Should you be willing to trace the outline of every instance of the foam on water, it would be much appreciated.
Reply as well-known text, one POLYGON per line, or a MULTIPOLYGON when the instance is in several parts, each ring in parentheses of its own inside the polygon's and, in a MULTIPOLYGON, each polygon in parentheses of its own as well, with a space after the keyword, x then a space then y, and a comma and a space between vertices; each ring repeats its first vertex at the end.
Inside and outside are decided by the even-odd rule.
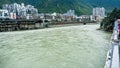
POLYGON ((0 33, 0 68, 103 68, 105 63, 106 55, 107 52, 109 47, 109 42, 110 36, 111 34, 96 30, 99 26, 97 25, 84 25, 86 26, 80 25, 82 26, 73 26, 65 27, 53 28, 36 30, 24 31, 10 32, 0 33))

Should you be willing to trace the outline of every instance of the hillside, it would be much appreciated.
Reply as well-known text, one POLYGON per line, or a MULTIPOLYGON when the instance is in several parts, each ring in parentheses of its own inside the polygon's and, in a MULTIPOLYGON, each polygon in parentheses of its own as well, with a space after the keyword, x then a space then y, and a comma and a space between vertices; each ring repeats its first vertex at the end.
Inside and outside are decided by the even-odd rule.
POLYGON ((39 10, 39 12, 45 12, 43 13, 52 12, 58 12, 63 13, 70 9, 76 10, 75 11, 76 13, 80 15, 81 14, 89 14, 92 12, 88 12, 92 10, 92 6, 91 6, 87 4, 82 1, 74 0, 0 0, 0 6, 3 4, 8 3, 12 3, 17 2, 18 3, 22 3, 22 2, 26 4, 31 4, 38 8, 39 10))
POLYGON ((108 12, 114 9, 115 8, 120 8, 120 0, 84 0, 84 1, 94 7, 105 7, 106 8, 108 12))
POLYGON ((35 7, 39 9, 39 12, 47 13, 48 12, 58 12, 63 13, 70 9, 72 9, 76 11, 76 13, 80 15, 81 14, 91 14, 92 12, 92 7, 104 7, 108 10, 106 11, 110 11, 114 8, 120 8, 119 5, 120 7, 120 0, 0 0, 0 8, 2 5, 3 4, 9 3, 8 4, 17 2, 18 3, 22 3, 34 5, 35 7))

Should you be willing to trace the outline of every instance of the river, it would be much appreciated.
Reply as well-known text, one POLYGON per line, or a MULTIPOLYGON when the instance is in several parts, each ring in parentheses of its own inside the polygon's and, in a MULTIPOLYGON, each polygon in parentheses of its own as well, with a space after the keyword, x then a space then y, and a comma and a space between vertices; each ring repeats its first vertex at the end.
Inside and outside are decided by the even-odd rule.
POLYGON ((111 33, 105 33, 104 31, 96 30, 99 26, 100 25, 79 25, 77 26, 72 26, 53 28, 44 29, 32 30, 24 31, 8 32, 4 32, 0 33, 0 68, 103 68, 105 63, 107 52, 109 49, 109 45, 111 33))

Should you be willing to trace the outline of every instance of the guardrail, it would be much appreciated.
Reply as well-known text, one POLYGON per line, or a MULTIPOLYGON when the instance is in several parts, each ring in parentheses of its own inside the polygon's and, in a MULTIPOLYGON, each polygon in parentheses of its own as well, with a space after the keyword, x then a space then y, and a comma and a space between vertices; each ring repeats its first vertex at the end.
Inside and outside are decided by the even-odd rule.
POLYGON ((108 52, 105 66, 104 68, 120 68, 120 60, 119 53, 120 55, 119 50, 120 44, 119 46, 120 40, 118 38, 118 22, 116 21, 115 20, 114 25, 115 23, 113 33, 111 38, 112 40, 111 41, 111 45, 110 43, 111 47, 110 50, 108 52))

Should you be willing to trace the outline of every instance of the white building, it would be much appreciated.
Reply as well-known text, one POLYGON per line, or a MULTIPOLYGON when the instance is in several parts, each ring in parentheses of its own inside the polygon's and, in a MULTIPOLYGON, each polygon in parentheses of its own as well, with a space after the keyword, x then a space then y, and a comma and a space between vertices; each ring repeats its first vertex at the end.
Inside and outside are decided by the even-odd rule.
POLYGON ((0 18, 9 18, 9 15, 8 10, 6 10, 0 9, 0 18))
POLYGON ((10 19, 16 19, 17 17, 16 18, 16 13, 11 13, 13 12, 9 13, 10 19))
POLYGON ((65 16, 75 16, 75 10, 68 10, 67 13, 62 14, 65 16))
POLYGON ((95 7, 97 8, 93 8, 93 15, 96 16, 100 16, 104 17, 105 15, 105 8, 103 7, 95 7))
POLYGON ((75 10, 68 10, 66 14, 65 12, 63 15, 63 20, 65 20, 70 22, 74 20, 75 20, 76 15, 75 14, 75 10))
POLYGON ((94 20, 100 21, 106 16, 105 13, 105 8, 103 7, 95 7, 97 8, 93 8, 93 17, 96 19, 94 20))
POLYGON ((9 13, 15 13, 18 19, 19 17, 23 18, 21 17, 25 18, 28 14, 33 15, 38 14, 38 10, 35 8, 33 7, 35 6, 29 5, 24 5, 24 3, 19 4, 15 3, 11 4, 5 4, 3 5, 3 9, 8 10, 9 13))
POLYGON ((51 14, 53 20, 55 20, 55 18, 57 15, 57 13, 55 12, 51 14))
POLYGON ((78 17, 77 16, 77 20, 80 22, 87 22, 85 23, 90 22, 91 22, 91 20, 90 15, 82 15, 78 17))

